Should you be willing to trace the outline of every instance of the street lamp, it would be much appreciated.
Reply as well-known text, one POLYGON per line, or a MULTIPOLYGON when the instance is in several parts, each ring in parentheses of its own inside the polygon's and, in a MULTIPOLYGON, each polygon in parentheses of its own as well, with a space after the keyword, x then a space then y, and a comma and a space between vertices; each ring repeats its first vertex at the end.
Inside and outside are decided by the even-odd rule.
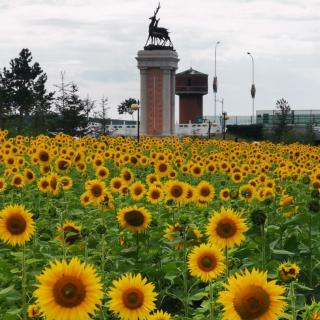
POLYGON ((246 53, 251 57, 252 61, 252 84, 251 89, 252 105, 252 119, 251 123, 253 123, 254 119, 254 111, 255 109, 254 102, 256 91, 254 80, 254 60, 252 54, 249 52, 246 53))
POLYGON ((217 78, 216 71, 216 52, 218 44, 220 44, 220 41, 217 41, 215 47, 215 53, 214 70, 214 76, 213 83, 214 99, 214 121, 216 121, 216 101, 217 103, 216 96, 218 88, 217 78))
POLYGON ((222 116, 220 122, 222 126, 222 130, 224 131, 224 98, 220 99, 222 100, 215 100, 220 103, 221 103, 222 110, 221 111, 222 116))
POLYGON ((137 140, 139 144, 140 136, 140 110, 141 106, 139 105, 139 101, 138 99, 138 103, 134 104, 131 105, 130 108, 135 111, 137 111, 137 140))

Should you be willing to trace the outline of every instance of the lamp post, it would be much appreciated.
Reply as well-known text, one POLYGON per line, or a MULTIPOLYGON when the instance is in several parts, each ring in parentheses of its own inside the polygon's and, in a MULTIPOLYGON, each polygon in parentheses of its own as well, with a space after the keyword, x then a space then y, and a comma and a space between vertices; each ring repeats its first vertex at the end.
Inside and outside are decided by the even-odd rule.
MULTIPOLYGON (((223 120, 224 118, 223 119, 224 109, 224 98, 220 99, 222 100, 215 100, 220 103, 221 103, 221 109, 222 107, 221 113, 222 115, 220 123, 221 123, 222 127, 224 126, 223 120)), ((224 131, 224 128, 223 129, 224 131)))
POLYGON ((255 108, 254 102, 256 91, 254 79, 254 59, 251 53, 249 52, 246 53, 251 57, 252 61, 252 84, 251 89, 252 105, 252 118, 251 122, 252 124, 254 120, 254 116, 255 108))
POLYGON ((139 99, 137 104, 132 104, 130 107, 132 110, 137 111, 137 140, 139 144, 140 136, 140 110, 141 106, 139 104, 139 99))
POLYGON ((216 52, 218 44, 220 44, 220 41, 217 41, 215 47, 215 52, 214 69, 214 76, 213 83, 214 99, 214 120, 216 123, 216 101, 217 103, 216 96, 218 88, 217 78, 216 71, 216 52))

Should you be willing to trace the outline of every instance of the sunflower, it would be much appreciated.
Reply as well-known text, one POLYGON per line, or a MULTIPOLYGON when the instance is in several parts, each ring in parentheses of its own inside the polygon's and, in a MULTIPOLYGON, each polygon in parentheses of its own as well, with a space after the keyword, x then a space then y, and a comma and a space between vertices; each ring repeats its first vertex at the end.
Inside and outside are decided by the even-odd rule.
POLYGON ((105 194, 103 200, 100 202, 98 207, 103 211, 107 211, 113 209, 114 207, 114 199, 111 193, 107 190, 105 190, 105 194))
POLYGON ((63 158, 58 158, 55 163, 56 169, 57 171, 61 172, 65 172, 69 169, 71 165, 71 161, 63 158))
POLYGON ((284 287, 276 284, 276 281, 267 282, 267 273, 260 272, 255 269, 250 273, 247 269, 242 273, 238 273, 228 279, 228 284, 225 285, 226 290, 221 292, 218 300, 224 307, 224 311, 223 320, 253 320, 257 319, 262 320, 275 320, 279 318, 286 304, 284 295, 285 291, 284 287))
POLYGON ((224 271, 225 267, 223 262, 224 258, 222 252, 216 247, 210 244, 201 244, 200 246, 196 247, 189 253, 188 258, 188 267, 191 275, 199 278, 203 281, 206 282, 210 281, 218 277, 224 271))
POLYGON ((72 188, 73 183, 72 179, 68 176, 62 176, 60 179, 60 181, 62 188, 64 191, 68 190, 72 188))
POLYGON ((161 311, 157 311, 153 313, 146 319, 151 320, 170 320, 172 319, 170 314, 166 312, 161 311))
POLYGON ((107 178, 109 174, 109 172, 108 168, 104 167, 105 166, 101 166, 97 168, 95 172, 97 178, 101 180, 103 180, 107 178))
POLYGON ((149 173, 146 177, 146 181, 149 186, 155 183, 155 182, 159 182, 160 181, 158 176, 156 174, 152 173, 150 175, 149 173))
POLYGON ((18 173, 14 175, 11 181, 11 186, 16 186, 14 187, 22 188, 24 185, 24 179, 22 175, 18 173))
POLYGON ((155 172, 159 177, 163 177, 168 175, 171 170, 171 168, 166 162, 160 161, 162 162, 157 162, 155 165, 155 172))
POLYGON ((85 207, 89 206, 92 203, 91 200, 89 192, 84 192, 80 197, 80 203, 85 207))
POLYGON ((209 182, 205 181, 201 181, 197 186, 195 190, 196 192, 196 198, 201 201, 209 202, 213 199, 215 194, 215 190, 214 188, 209 182))
POLYGON ((246 185, 242 185, 239 190, 239 195, 240 199, 245 200, 250 202, 253 198, 255 195, 255 188, 252 186, 248 184, 244 184, 246 185))
POLYGON ((37 318, 41 316, 41 314, 39 306, 35 304, 31 304, 33 305, 29 305, 27 311, 29 319, 30 318, 37 318))
POLYGON ((134 233, 140 233, 147 229, 149 226, 151 222, 151 214, 143 207, 138 208, 137 206, 133 206, 131 207, 127 207, 122 209, 118 212, 117 217, 118 222, 123 228, 127 228, 130 231, 134 233))
POLYGON ((282 263, 279 265, 278 270, 279 277, 282 281, 287 282, 289 282, 297 279, 299 275, 300 271, 300 267, 296 264, 289 261, 288 262, 282 263))
POLYGON ((148 202, 150 202, 152 204, 158 204, 163 198, 163 192, 161 188, 154 186, 151 185, 148 190, 147 195, 148 202))
POLYGON ((120 177, 115 177, 111 179, 110 183, 110 187, 113 192, 120 192, 121 187, 124 185, 124 182, 122 178, 120 177))
POLYGON ((226 188, 224 188, 220 191, 219 195, 221 200, 226 201, 228 201, 230 198, 230 189, 226 188))
POLYGON ((135 275, 128 274, 122 276, 119 280, 114 280, 112 284, 113 286, 107 294, 110 299, 108 303, 108 307, 114 314, 119 315, 122 320, 143 320, 148 319, 149 313, 155 309, 155 305, 154 301, 156 300, 157 293, 154 292, 154 285, 151 283, 147 283, 147 278, 142 278, 141 274, 135 275))
POLYGON ((144 196, 145 192, 145 188, 143 184, 139 181, 136 181, 131 185, 129 189, 132 200, 136 201, 141 200, 144 196))
POLYGON ((1 193, 4 189, 5 191, 5 189, 7 185, 5 179, 1 178, 0 179, 0 191, 1 193))
POLYGON ((47 320, 68 320, 75 319, 88 320, 93 316, 101 303, 103 294, 100 279, 97 275, 95 270, 91 265, 82 263, 78 259, 74 257, 69 264, 64 260, 51 262, 50 267, 45 269, 41 275, 36 278, 40 283, 34 294, 41 311, 47 320))
POLYGON ((38 187, 38 189, 42 192, 47 193, 45 192, 49 192, 50 188, 50 182, 48 178, 49 177, 41 177, 38 181, 37 183, 38 187))
POLYGON ((187 189, 184 182, 183 182, 176 180, 171 180, 166 183, 166 193, 168 198, 178 202, 184 202, 187 195, 187 189))
POLYGON ((247 231, 248 228, 245 222, 241 217, 241 215, 235 212, 231 209, 226 208, 222 207, 220 212, 214 212, 214 215, 210 219, 207 228, 207 234, 211 242, 216 244, 220 247, 232 247, 235 245, 239 245, 244 239, 243 233, 247 231))
POLYGON ((100 203, 103 199, 104 198, 106 189, 104 183, 99 180, 90 180, 86 182, 85 187, 86 191, 87 191, 90 198, 90 201, 96 204, 100 203))
POLYGON ((26 244, 25 242, 29 241, 35 231, 34 222, 32 218, 32 214, 22 205, 9 205, 4 208, 0 213, 0 239, 5 242, 13 246, 26 244))
POLYGON ((24 180, 28 182, 33 182, 35 179, 35 175, 33 171, 29 169, 25 169, 24 172, 24 180))
POLYGON ((81 230, 81 226, 76 225, 74 222, 70 221, 64 221, 63 226, 59 225, 57 227, 58 236, 57 239, 58 240, 62 243, 67 245, 71 245, 81 240, 81 233, 80 235, 81 230))
POLYGON ((47 150, 41 149, 37 151, 36 157, 39 161, 40 163, 45 164, 50 162, 50 154, 47 150))
POLYGON ((134 178, 134 175, 132 171, 128 168, 123 168, 120 173, 120 176, 127 185, 131 184, 134 178))
POLYGON ((60 191, 61 184, 60 182, 60 178, 57 174, 53 173, 52 173, 48 176, 49 186, 49 192, 53 194, 54 195, 58 195, 60 191))

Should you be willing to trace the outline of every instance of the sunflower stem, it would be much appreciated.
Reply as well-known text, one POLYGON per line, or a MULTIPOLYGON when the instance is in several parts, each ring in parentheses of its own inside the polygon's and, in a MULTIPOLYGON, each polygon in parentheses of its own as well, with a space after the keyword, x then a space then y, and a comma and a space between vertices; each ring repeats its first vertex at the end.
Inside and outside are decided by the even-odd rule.
POLYGON ((312 257, 312 216, 310 212, 309 214, 309 218, 308 233, 308 237, 309 255, 309 286, 312 287, 313 285, 313 274, 312 257))
POLYGON ((228 246, 225 246, 225 258, 226 268, 226 272, 225 277, 226 277, 225 281, 226 283, 229 276, 229 268, 228 253, 228 246))
POLYGON ((213 297, 213 290, 212 281, 209 282, 209 286, 210 294, 209 292, 210 304, 210 320, 214 320, 214 312, 213 297))
POLYGON ((290 296, 292 312, 292 320, 296 320, 296 300, 295 293, 294 282, 293 280, 290 284, 290 296))
POLYGON ((62 237, 62 243, 63 255, 63 259, 66 259, 66 246, 65 239, 64 224, 63 226, 64 222, 64 216, 63 211, 61 211, 60 216, 60 222, 62 237))
POLYGON ((261 227, 261 259, 262 269, 264 272, 265 268, 265 256, 266 246, 265 229, 264 224, 261 224, 260 229, 261 227))
POLYGON ((186 233, 184 233, 184 262, 184 271, 183 275, 184 289, 184 301, 185 315, 185 319, 189 319, 189 300, 188 281, 188 275, 187 256, 187 248, 186 233))
POLYGON ((22 306, 23 320, 27 320, 27 314, 26 295, 26 290, 27 286, 26 281, 26 268, 25 257, 26 253, 25 244, 23 244, 22 249, 22 306))
POLYGON ((137 231, 136 236, 136 264, 138 263, 139 259, 139 234, 137 231))
POLYGON ((85 246, 84 249, 84 255, 85 263, 88 263, 88 238, 89 237, 85 236, 84 241, 85 246))

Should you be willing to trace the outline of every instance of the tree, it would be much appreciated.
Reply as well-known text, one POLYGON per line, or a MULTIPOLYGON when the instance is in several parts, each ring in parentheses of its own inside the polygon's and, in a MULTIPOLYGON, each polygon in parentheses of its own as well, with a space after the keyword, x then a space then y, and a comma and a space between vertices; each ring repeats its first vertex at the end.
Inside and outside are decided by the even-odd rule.
POLYGON ((50 112, 52 102, 54 99, 54 92, 47 93, 45 86, 47 79, 46 74, 42 74, 36 82, 34 86, 35 103, 33 113, 32 111, 34 127, 37 134, 41 132, 46 132, 48 128, 47 118, 50 112))
POLYGON ((134 110, 131 109, 131 105, 134 104, 138 104, 138 101, 136 99, 132 98, 129 98, 125 100, 118 105, 118 112, 120 115, 123 114, 127 113, 131 115, 133 114, 134 110))
POLYGON ((59 117, 59 121, 58 130, 70 135, 82 135, 87 125, 84 102, 80 98, 78 94, 78 86, 73 83, 65 83, 65 73, 61 71, 61 85, 56 85, 59 94, 56 99, 56 108, 58 111, 59 117))
POLYGON ((283 98, 282 99, 276 101, 276 108, 278 111, 275 115, 276 124, 275 131, 275 136, 277 140, 283 141, 288 132, 289 127, 288 126, 290 122, 291 118, 291 108, 288 102, 283 98))
POLYGON ((42 111, 51 109, 51 101, 54 93, 47 93, 45 89, 45 84, 48 78, 41 68, 38 62, 31 64, 33 58, 29 49, 22 49, 19 55, 19 57, 11 60, 9 69, 4 68, 0 76, 0 99, 2 107, 8 112, 8 109, 12 114, 17 114, 19 119, 18 126, 18 130, 21 131, 24 117, 28 116, 35 110, 36 106, 46 106, 42 111))
POLYGON ((111 107, 108 107, 108 98, 104 96, 103 96, 101 100, 100 105, 101 108, 99 113, 98 114, 98 118, 100 122, 101 126, 101 133, 105 135, 107 132, 106 127, 110 122, 110 118, 108 118, 108 109, 111 107))
POLYGON ((95 101, 90 98, 88 94, 86 98, 86 99, 83 100, 84 106, 84 112, 86 116, 86 120, 88 124, 89 122, 89 117, 91 112, 95 107, 95 101))

